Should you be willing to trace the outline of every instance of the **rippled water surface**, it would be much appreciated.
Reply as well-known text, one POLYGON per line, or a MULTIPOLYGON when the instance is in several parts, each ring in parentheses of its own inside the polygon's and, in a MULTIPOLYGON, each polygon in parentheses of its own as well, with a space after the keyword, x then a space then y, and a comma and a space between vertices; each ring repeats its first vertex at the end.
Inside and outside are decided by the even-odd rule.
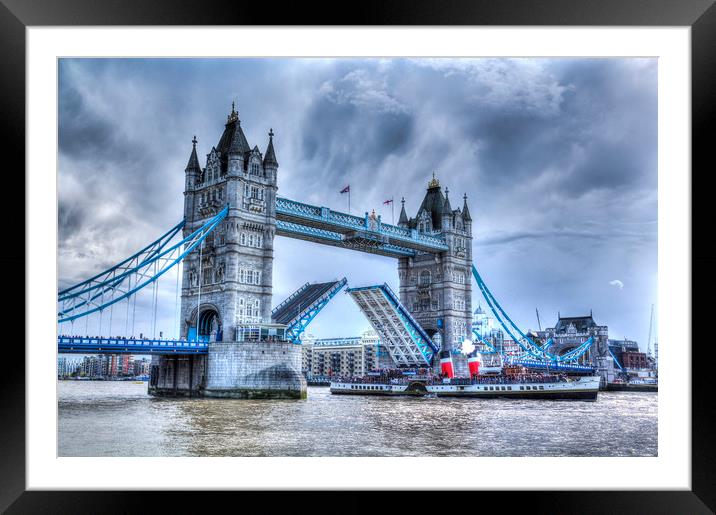
POLYGON ((157 399, 147 395, 147 383, 59 381, 59 456, 657 456, 657 393, 600 392, 597 402, 575 401, 458 399, 347 396, 331 395, 327 387, 309 387, 307 400, 295 400, 157 399))

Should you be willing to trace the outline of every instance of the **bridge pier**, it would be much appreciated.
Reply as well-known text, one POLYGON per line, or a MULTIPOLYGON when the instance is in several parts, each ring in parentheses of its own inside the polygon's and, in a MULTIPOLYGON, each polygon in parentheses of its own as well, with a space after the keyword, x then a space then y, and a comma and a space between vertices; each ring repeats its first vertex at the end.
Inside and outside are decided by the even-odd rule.
POLYGON ((203 393, 207 397, 255 399, 305 399, 307 395, 307 383, 301 372, 301 345, 286 342, 217 342, 209 345, 207 383, 203 393))
POLYGON ((182 397, 197 397, 203 395, 206 371, 207 355, 156 355, 152 357, 151 374, 148 389, 149 394, 155 396, 182 397))
POLYGON ((252 399, 305 399, 307 395, 307 384, 301 372, 301 345, 285 342, 263 342, 220 342, 209 344, 209 355, 155 355, 152 359, 151 374, 148 390, 149 395, 161 397, 206 397, 252 399))

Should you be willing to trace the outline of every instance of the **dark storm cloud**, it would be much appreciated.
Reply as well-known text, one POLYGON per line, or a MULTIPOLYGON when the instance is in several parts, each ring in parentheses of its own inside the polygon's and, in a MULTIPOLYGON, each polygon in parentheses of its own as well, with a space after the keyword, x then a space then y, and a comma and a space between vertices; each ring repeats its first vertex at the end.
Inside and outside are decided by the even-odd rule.
MULTIPOLYGON (((235 99, 249 144, 265 151, 269 127, 275 129, 280 195, 347 211, 347 197, 337 192, 350 183, 353 214, 375 209, 387 221, 394 214, 382 201, 405 197, 408 216, 415 216, 432 171, 449 190, 453 208, 462 206, 462 192, 467 193, 474 222, 474 253, 476 265, 515 318, 529 326, 536 304, 547 313, 560 311, 579 314, 593 308, 616 335, 646 333, 649 306, 656 294, 656 140, 657 62, 653 59, 137 59, 60 61, 59 181, 60 273, 62 280, 82 278, 126 256, 173 225, 182 214, 183 171, 196 133, 201 161, 218 140, 231 103, 235 99), (623 290, 609 284, 621 280, 623 290)), ((353 285, 398 280, 393 261, 299 242, 277 241, 275 272, 277 297, 306 282, 346 275, 353 285), (311 261, 294 258, 311 254, 311 261)), ((334 301, 338 319, 319 317, 311 328, 323 336, 353 333, 366 324, 342 296, 334 301)))

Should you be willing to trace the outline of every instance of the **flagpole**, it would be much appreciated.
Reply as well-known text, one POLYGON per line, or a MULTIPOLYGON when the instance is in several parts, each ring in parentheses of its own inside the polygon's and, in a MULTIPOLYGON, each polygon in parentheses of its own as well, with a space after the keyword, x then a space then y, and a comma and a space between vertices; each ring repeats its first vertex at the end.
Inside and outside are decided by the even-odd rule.
POLYGON ((350 191, 350 187, 349 185, 348 194, 348 214, 351 214, 350 203, 351 194, 350 191))
POLYGON ((391 209, 392 225, 394 225, 394 202, 392 197, 391 199, 391 209))

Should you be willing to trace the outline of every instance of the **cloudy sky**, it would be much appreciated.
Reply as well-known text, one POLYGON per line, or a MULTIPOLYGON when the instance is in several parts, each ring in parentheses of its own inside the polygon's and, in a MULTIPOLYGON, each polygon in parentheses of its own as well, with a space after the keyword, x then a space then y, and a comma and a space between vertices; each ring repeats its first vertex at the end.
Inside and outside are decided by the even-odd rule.
MULTIPOLYGON (((610 337, 630 337, 646 347, 651 303, 656 301, 657 267, 657 60, 642 59, 62 59, 59 66, 59 268, 62 287, 87 277, 125 258, 176 224, 182 216, 184 172, 195 134, 202 159, 217 143, 234 100, 248 141, 265 151, 268 130, 273 127, 279 168, 279 195, 347 211, 347 198, 338 191, 350 183, 353 213, 374 209, 389 221, 392 211, 381 202, 394 197, 397 217, 403 195, 409 216, 414 216, 433 171, 450 192, 455 206, 466 192, 473 220, 474 262, 495 295, 522 329, 538 327, 534 309, 539 308, 543 328, 555 324, 558 311, 569 317, 593 312, 597 323, 610 326, 610 337)), ((346 276, 351 286, 386 282, 397 289, 397 263, 392 259, 277 237, 274 267, 274 305, 304 283, 346 276)), ((354 335, 370 327, 347 295, 338 295, 308 329, 318 337, 354 335)), ((174 274, 161 280, 158 330, 171 337, 176 331, 174 274)), ((137 317, 135 333, 149 330, 149 317, 137 317)), ((138 311, 151 303, 150 293, 139 298, 138 311)), ((475 290, 472 304, 482 301, 475 290)))

